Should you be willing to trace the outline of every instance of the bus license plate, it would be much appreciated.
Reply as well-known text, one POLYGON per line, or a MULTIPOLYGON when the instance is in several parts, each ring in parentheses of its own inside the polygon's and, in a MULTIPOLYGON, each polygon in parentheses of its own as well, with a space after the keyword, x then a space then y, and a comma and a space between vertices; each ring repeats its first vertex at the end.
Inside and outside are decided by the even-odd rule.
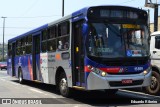
POLYGON ((122 84, 132 84, 133 80, 131 79, 124 79, 123 81, 122 79, 122 84))

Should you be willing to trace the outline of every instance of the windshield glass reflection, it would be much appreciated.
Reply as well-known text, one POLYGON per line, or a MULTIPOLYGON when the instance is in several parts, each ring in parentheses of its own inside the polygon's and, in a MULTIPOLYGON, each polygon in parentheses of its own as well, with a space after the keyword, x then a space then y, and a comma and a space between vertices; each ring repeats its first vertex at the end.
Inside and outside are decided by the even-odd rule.
POLYGON ((147 27, 143 25, 127 24, 114 24, 96 23, 90 23, 89 26, 89 32, 86 43, 87 45, 87 54, 92 56, 107 57, 111 58, 114 57, 135 57, 146 56, 149 54, 148 37, 148 32, 147 27))

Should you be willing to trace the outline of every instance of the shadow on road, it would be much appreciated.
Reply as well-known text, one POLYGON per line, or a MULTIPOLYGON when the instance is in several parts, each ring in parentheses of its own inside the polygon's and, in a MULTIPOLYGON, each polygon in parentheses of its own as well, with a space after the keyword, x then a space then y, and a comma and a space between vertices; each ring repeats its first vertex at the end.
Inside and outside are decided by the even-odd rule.
MULTIPOLYGON (((115 95, 108 95, 103 91, 82 91, 76 90, 75 92, 74 90, 74 95, 72 97, 68 98, 61 98, 61 100, 63 100, 69 104, 88 104, 94 106, 115 105, 113 106, 122 105, 137 105, 136 103, 134 104, 130 102, 133 100, 139 101, 141 100, 143 101, 147 99, 151 99, 150 98, 142 97, 137 98, 133 97, 129 94, 121 92, 122 91, 118 91, 115 95)), ((44 91, 51 92, 51 93, 60 95, 61 94, 57 91, 55 86, 53 85, 46 84, 42 83, 33 82, 29 81, 25 81, 23 85, 26 85, 32 87, 37 88, 44 91)), ((14 82, 18 83, 18 80, 11 80, 14 82)), ((140 91, 139 88, 138 90, 140 91)))

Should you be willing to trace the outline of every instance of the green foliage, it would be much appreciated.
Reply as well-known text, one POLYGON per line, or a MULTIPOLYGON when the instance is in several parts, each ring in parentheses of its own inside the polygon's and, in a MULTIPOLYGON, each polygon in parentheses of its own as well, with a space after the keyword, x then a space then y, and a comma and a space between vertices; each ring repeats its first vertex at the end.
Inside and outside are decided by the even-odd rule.
MULTIPOLYGON (((8 51, 7 46, 9 45, 5 44, 4 45, 4 61, 6 61, 7 57, 7 52, 8 51)), ((0 43, 0 61, 3 61, 3 53, 2 55, 3 49, 3 45, 4 44, 0 43)))

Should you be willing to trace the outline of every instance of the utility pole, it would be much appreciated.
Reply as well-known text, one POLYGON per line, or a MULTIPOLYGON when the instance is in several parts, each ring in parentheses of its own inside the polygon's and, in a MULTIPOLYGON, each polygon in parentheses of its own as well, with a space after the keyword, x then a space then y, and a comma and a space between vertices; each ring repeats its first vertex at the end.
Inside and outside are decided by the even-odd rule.
POLYGON ((2 59, 4 62, 4 39, 5 27, 5 18, 8 18, 6 17, 0 17, 3 18, 3 48, 2 53, 3 59, 2 59))
POLYGON ((158 4, 155 4, 154 11, 154 31, 157 31, 158 29, 158 4))
POLYGON ((156 1, 156 3, 152 3, 152 0, 149 0, 151 2, 149 3, 148 4, 148 0, 147 0, 145 0, 145 7, 155 8, 154 9, 154 31, 157 31, 158 29, 158 7, 160 4, 157 3, 157 0, 156 1))
POLYGON ((62 0, 62 17, 64 17, 64 0, 62 0))

